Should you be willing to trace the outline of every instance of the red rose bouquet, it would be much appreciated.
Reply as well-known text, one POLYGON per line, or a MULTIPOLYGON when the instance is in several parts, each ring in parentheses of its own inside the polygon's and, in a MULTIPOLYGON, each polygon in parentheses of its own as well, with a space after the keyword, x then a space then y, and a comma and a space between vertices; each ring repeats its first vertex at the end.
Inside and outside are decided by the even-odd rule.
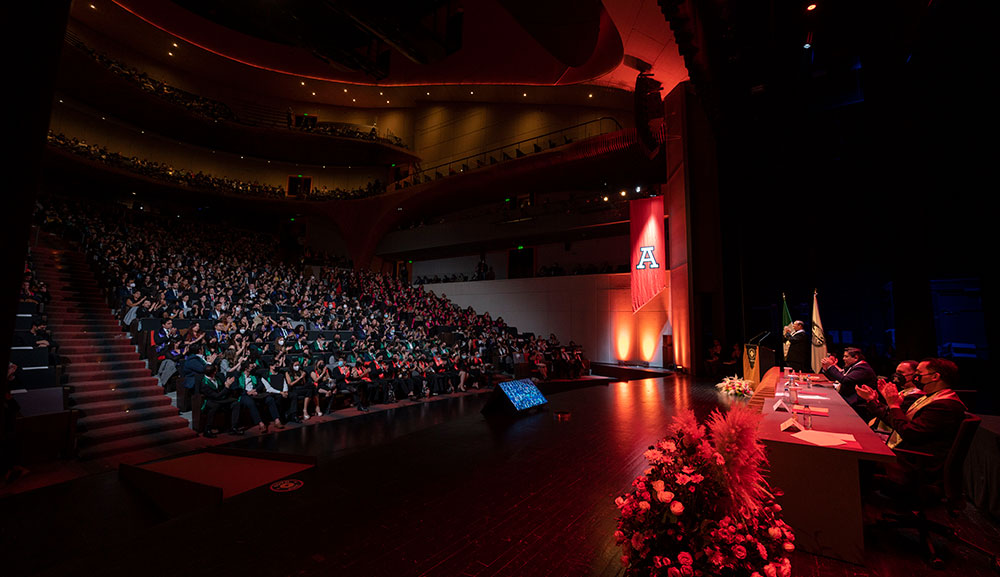
POLYGON ((670 577, 715 576, 790 577, 791 569, 787 554, 794 549, 794 536, 789 526, 781 520, 780 508, 760 471, 767 463, 763 447, 757 438, 758 412, 739 405, 724 415, 718 411, 713 413, 706 426, 700 425, 690 410, 676 416, 667 436, 644 453, 651 467, 633 481, 631 490, 615 500, 621 515, 615 537, 622 550, 622 560, 628 576, 663 576, 670 577))

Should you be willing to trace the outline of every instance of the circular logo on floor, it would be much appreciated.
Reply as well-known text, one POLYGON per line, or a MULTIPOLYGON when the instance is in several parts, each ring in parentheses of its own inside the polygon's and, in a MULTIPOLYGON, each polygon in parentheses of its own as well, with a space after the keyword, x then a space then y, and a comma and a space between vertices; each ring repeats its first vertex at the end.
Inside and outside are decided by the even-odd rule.
POLYGON ((304 485, 303 481, 296 479, 284 479, 286 480, 276 481, 270 485, 270 489, 275 492, 288 492, 296 490, 300 488, 304 485))

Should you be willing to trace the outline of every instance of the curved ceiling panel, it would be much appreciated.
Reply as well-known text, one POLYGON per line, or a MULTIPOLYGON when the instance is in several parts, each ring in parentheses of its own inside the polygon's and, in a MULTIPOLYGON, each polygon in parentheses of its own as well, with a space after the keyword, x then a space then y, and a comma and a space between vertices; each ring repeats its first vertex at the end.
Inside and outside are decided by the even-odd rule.
POLYGON ((114 0, 116 4, 138 18, 189 43, 247 65, 292 75, 353 84, 404 85, 494 84, 553 85, 583 82, 606 75, 622 63, 623 41, 601 0, 551 0, 531 5, 521 0, 478 0, 457 8, 458 3, 423 0, 424 10, 389 17, 385 14, 399 11, 396 3, 358 0, 321 3, 291 1, 280 4, 280 11, 273 2, 234 2, 227 0, 194 3, 197 14, 177 3, 154 0, 114 0))

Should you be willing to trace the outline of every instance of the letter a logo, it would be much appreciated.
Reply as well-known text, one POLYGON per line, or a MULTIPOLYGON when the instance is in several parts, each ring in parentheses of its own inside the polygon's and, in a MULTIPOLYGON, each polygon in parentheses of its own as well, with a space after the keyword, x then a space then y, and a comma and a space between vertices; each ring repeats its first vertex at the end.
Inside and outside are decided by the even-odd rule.
POLYGON ((649 268, 654 269, 661 267, 656 261, 653 254, 655 247, 653 246, 643 246, 639 247, 640 253, 640 257, 635 269, 646 269, 649 262, 649 268))

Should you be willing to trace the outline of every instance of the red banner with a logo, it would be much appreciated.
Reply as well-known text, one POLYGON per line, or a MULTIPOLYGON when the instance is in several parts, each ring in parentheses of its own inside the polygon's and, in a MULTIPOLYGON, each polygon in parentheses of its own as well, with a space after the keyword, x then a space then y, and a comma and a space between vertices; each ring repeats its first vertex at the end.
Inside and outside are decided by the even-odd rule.
POLYGON ((630 201, 631 292, 633 312, 640 309, 667 286, 667 270, 664 225, 664 205, 662 196, 630 201))

